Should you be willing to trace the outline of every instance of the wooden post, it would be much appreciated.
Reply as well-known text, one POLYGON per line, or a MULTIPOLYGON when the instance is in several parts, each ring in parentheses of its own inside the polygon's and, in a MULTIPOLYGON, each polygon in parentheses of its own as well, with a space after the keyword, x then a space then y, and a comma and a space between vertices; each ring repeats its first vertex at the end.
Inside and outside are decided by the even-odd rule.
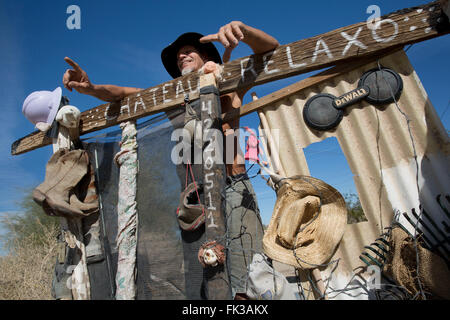
MULTIPOLYGON (((206 211, 205 227, 206 241, 214 241, 226 247, 226 221, 224 213, 224 189, 226 174, 223 162, 223 141, 220 98, 215 79, 213 74, 207 74, 200 77, 200 92, 202 131, 203 133, 203 157, 202 161, 203 169, 203 182, 204 200, 206 211)), ((219 264, 214 267, 209 266, 205 268, 205 275, 207 282, 207 298, 210 300, 223 300, 231 298, 230 284, 225 261, 225 264, 219 264)))
POLYGON ((319 292, 316 292, 316 290, 314 290, 315 296, 321 298, 319 299, 328 300, 328 295, 327 297, 326 291, 322 277, 319 269, 317 268, 313 268, 312 270, 311 268, 311 273, 314 283, 314 287, 316 287, 319 292))

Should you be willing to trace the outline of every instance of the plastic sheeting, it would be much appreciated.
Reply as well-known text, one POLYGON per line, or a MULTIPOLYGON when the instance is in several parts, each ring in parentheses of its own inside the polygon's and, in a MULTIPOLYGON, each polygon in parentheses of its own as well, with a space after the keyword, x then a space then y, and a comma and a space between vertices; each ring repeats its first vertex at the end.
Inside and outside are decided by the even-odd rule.
MULTIPOLYGON (((191 269, 194 264, 184 260, 182 238, 176 219, 176 210, 178 205, 181 186, 176 167, 171 160, 171 151, 176 142, 171 141, 172 125, 164 116, 157 116, 139 125, 137 134, 139 173, 137 177, 137 191, 136 200, 139 217, 136 266, 137 272, 136 286, 137 290, 136 299, 183 299, 188 297, 192 299, 200 298, 200 295, 189 294, 189 288, 198 293, 201 285, 202 269, 189 273, 193 275, 187 283, 185 276, 185 269, 191 269)), ((121 130, 87 139, 84 143, 94 163, 96 162, 97 183, 101 204, 101 212, 100 216, 105 254, 105 259, 99 266, 97 262, 87 266, 90 271, 97 270, 90 273, 93 295, 93 299, 113 299, 116 291, 114 280, 117 272, 118 256, 117 242, 118 218, 117 206, 118 202, 119 168, 114 162, 114 156, 120 151, 118 142, 121 138, 121 130), (102 268, 104 272, 97 271, 102 268)), ((191 235, 187 243, 187 247, 197 240, 191 235)))
MULTIPOLYGON (((176 214, 181 192, 185 186, 194 180, 184 164, 175 164, 172 160, 178 141, 172 141, 172 132, 184 125, 184 109, 180 108, 168 113, 158 115, 137 125, 138 165, 136 202, 139 221, 137 229, 136 276, 136 300, 207 299, 208 291, 204 282, 206 273, 198 260, 198 249, 206 241, 204 224, 194 231, 184 231, 179 227, 176 214)), ((85 139, 84 146, 91 156, 91 160, 96 170, 96 179, 101 209, 97 221, 100 226, 103 252, 102 258, 94 259, 88 265, 91 282, 91 299, 116 299, 115 279, 118 266, 118 218, 119 168, 114 162, 114 156, 120 151, 121 129, 117 131, 85 139)), ((224 242, 227 247, 227 268, 231 283, 245 293, 249 284, 248 270, 254 254, 262 252, 262 241, 256 241, 254 229, 262 230, 257 203, 255 203, 250 182, 243 177, 227 178, 224 192, 227 224, 234 228, 229 229, 224 242)), ((193 151, 191 157, 193 177, 198 184, 202 183, 202 164, 195 164, 193 151)), ((298 291, 298 283, 291 277, 289 282, 293 289, 298 291)), ((200 191, 200 201, 205 204, 204 194, 200 191)))
MULTIPOLYGON (((203 281, 204 271, 197 258, 198 250, 205 241, 204 225, 195 231, 184 231, 180 229, 176 217, 176 211, 179 204, 180 194, 186 183, 192 181, 191 175, 186 175, 186 165, 174 165, 171 158, 174 147, 179 141, 171 141, 173 129, 183 127, 184 109, 178 109, 170 115, 170 120, 164 115, 159 115, 137 126, 137 135, 139 172, 137 176, 137 192, 136 199, 139 218, 137 244, 137 258, 136 299, 206 299, 203 281)), ((100 222, 102 234, 105 259, 88 265, 92 286, 92 299, 114 299, 116 290, 114 280, 117 272, 118 256, 117 244, 118 216, 117 210, 119 178, 119 169, 114 162, 114 155, 118 153, 121 130, 86 139, 83 143, 91 156, 97 175, 97 184, 101 206, 100 222)), ((201 182, 202 168, 201 164, 193 164, 192 168, 196 181, 201 182)), ((204 201, 202 193, 200 201, 204 201)))

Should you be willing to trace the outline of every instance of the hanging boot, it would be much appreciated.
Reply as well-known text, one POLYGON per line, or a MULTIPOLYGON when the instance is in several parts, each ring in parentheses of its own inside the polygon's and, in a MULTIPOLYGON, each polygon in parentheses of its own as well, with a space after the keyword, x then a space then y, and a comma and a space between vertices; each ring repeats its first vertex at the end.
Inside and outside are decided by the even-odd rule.
POLYGON ((85 215, 90 215, 99 211, 99 207, 98 196, 96 191, 95 180, 95 172, 93 168, 92 164, 88 163, 88 172, 77 185, 75 189, 75 193, 71 194, 69 201, 71 207, 80 209, 85 215))
POLYGON ((47 164, 46 169, 46 174, 44 182, 40 185, 34 189, 32 195, 35 202, 39 204, 43 208, 45 213, 52 216, 58 215, 48 204, 46 200, 46 194, 53 188, 63 180, 68 171, 70 171, 73 166, 73 161, 68 161, 68 154, 71 152, 66 148, 62 148, 55 152, 50 159, 47 164))
POLYGON ((69 200, 73 193, 75 188, 77 185, 87 173, 89 162, 87 152, 83 150, 72 150, 61 157, 60 161, 64 163, 69 163, 69 169, 65 171, 62 179, 45 194, 46 198, 45 202, 47 203, 48 207, 52 210, 54 215, 63 216, 70 218, 75 217, 82 217, 86 215, 78 208, 74 206, 71 206, 69 200))
POLYGON ((70 165, 59 160, 62 156, 68 152, 68 149, 60 149, 55 152, 49 160, 46 166, 46 173, 44 182, 37 187, 33 190, 32 194, 34 201, 40 205, 40 206, 44 206, 45 196, 48 190, 49 190, 60 181, 66 169, 62 169, 63 164, 64 166, 70 165))

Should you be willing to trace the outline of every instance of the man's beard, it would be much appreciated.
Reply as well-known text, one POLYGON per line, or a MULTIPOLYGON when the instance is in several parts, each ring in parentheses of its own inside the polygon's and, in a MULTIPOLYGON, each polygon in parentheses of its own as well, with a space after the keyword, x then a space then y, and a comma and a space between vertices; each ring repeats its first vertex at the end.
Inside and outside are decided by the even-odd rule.
POLYGON ((182 75, 183 76, 184 76, 194 71, 194 68, 190 67, 185 67, 187 68, 182 69, 181 73, 182 75))

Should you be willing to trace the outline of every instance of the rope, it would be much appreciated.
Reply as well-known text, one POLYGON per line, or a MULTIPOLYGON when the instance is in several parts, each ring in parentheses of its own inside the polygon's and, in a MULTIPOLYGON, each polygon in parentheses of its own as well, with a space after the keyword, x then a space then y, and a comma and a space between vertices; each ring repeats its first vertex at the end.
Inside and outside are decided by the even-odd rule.
MULTIPOLYGON (((192 166, 188 159, 188 162, 186 166, 186 175, 185 188, 187 188, 188 184, 188 170, 190 171, 192 180, 194 184, 195 190, 199 204, 200 205, 202 204, 201 201, 196 182, 195 177, 193 173, 192 166)), ((202 206, 202 214, 206 213, 205 212, 204 206, 202 206)))

